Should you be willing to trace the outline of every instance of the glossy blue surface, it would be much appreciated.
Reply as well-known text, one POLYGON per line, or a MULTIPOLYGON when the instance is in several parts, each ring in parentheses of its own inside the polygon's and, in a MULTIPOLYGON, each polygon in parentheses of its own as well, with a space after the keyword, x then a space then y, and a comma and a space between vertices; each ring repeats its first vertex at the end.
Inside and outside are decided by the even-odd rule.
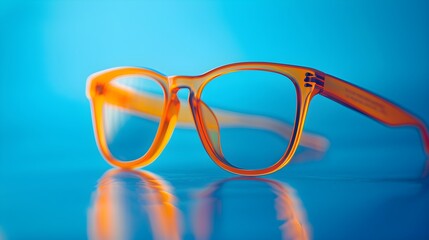
MULTIPOLYGON (((6 181, 14 186, 2 190, 2 233, 5 239, 110 239, 138 239, 167 236, 165 239, 172 239, 176 237, 184 239, 303 239, 299 236, 307 236, 314 239, 426 239, 428 235, 428 182, 406 179, 316 177, 302 173, 306 168, 298 169, 291 170, 268 178, 235 178, 221 172, 209 171, 200 171, 196 173, 158 172, 156 178, 144 178, 137 172, 112 173, 100 171, 63 171, 59 173, 29 173, 22 176, 2 176, 2 182, 6 181)), ((154 174, 145 170, 145 174, 154 174)))
POLYGON ((323 156, 292 164, 275 174, 263 178, 247 179, 237 178, 216 166, 206 154, 194 130, 177 130, 159 159, 143 171, 158 175, 149 180, 137 172, 112 172, 99 153, 94 140, 88 100, 85 95, 86 78, 94 72, 112 67, 128 65, 148 67, 169 75, 197 75, 217 66, 239 61, 270 61, 313 67, 368 89, 397 103, 429 122, 427 70, 429 66, 429 4, 425 1, 282 1, 105 1, 5 1, 0 4, 0 239, 71 239, 100 238, 100 225, 109 223, 110 239, 139 239, 158 235, 169 224, 173 224, 167 237, 179 236, 186 239, 264 239, 293 238, 304 234, 313 239, 429 239, 429 208, 428 181, 419 179, 426 159, 417 131, 411 128, 388 128, 334 102, 319 96, 312 101, 304 129, 326 136, 332 145, 323 156), (160 224, 166 206, 175 217, 167 223, 160 224), (100 219, 100 209, 108 212, 100 219))

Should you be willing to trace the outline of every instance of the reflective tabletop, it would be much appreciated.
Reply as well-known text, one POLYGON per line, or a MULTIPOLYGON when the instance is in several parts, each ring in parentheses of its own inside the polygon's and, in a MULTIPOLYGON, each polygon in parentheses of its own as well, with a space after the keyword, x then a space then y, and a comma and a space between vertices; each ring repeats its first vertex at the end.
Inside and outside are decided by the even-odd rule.
POLYGON ((190 171, 186 172, 112 169, 100 170, 31 171, 21 175, 3 174, 1 178, 0 235, 2 239, 272 239, 427 239, 429 235, 429 200, 428 181, 415 178, 330 177, 305 174, 301 171, 309 166, 291 166, 289 170, 265 177, 242 177, 215 170, 190 171))

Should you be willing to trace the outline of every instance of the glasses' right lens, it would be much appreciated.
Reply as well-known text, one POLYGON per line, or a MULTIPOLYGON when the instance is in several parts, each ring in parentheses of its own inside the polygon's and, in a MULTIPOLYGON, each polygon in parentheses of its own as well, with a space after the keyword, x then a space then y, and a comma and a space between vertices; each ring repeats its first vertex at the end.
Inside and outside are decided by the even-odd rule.
POLYGON ((131 161, 144 156, 151 146, 158 130, 160 121, 164 106, 164 92, 162 86, 155 80, 145 77, 128 76, 115 79, 109 84, 103 108, 103 121, 105 140, 110 152, 116 160, 127 161, 131 161))

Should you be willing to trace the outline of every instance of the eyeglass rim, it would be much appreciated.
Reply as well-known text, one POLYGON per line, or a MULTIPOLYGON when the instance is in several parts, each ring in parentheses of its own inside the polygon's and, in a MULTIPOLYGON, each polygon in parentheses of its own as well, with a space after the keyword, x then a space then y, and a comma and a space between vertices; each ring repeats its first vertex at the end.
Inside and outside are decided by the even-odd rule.
POLYGON ((219 67, 198 76, 173 76, 169 77, 147 68, 129 67, 121 67, 110 69, 91 75, 88 81, 88 94, 91 101, 95 134, 97 139, 97 143, 105 159, 112 165, 123 168, 137 168, 146 166, 154 161, 161 153, 170 138, 176 124, 176 119, 174 116, 178 114, 177 110, 180 103, 174 93, 178 89, 184 87, 190 88, 195 94, 190 94, 189 102, 195 118, 196 128, 204 147, 212 159, 217 165, 226 170, 236 174, 251 176, 262 175, 268 174, 274 172, 283 167, 290 161, 298 145, 309 102, 316 87, 312 86, 310 91, 308 91, 304 81, 296 77, 297 73, 304 77, 306 72, 310 69, 297 66, 273 63, 265 63, 249 62, 230 64, 219 67), (214 150, 213 146, 207 138, 207 131, 203 125, 201 112, 198 106, 194 103, 201 98, 201 95, 204 88, 210 81, 221 75, 236 71, 242 71, 244 70, 251 70, 268 71, 281 74, 290 79, 294 84, 297 94, 297 106, 291 139, 285 152, 281 158, 277 162, 270 166, 262 169, 243 169, 234 166, 218 156, 214 150), (121 161, 115 158, 110 151, 106 142, 103 124, 102 107, 102 102, 97 91, 100 87, 119 77, 130 75, 140 75, 151 78, 159 83, 163 90, 165 100, 164 111, 155 137, 151 146, 145 154, 139 158, 131 161, 121 161), (184 85, 186 81, 193 84, 184 85))
MULTIPOLYGON (((144 166, 156 159, 168 141, 176 123, 179 104, 176 94, 172 94, 175 89, 186 87, 194 90, 196 96, 200 96, 204 83, 208 84, 206 80, 211 78, 220 72, 244 69, 272 69, 276 71, 289 73, 299 84, 295 85, 301 90, 300 101, 300 106, 297 110, 296 133, 294 140, 295 150, 302 134, 305 119, 310 101, 315 95, 319 94, 349 108, 357 111, 383 124, 391 127, 404 126, 411 126, 416 128, 420 134, 426 155, 429 156, 429 129, 423 120, 396 104, 360 87, 333 76, 311 68, 277 63, 261 62, 240 62, 226 65, 216 68, 198 76, 174 76, 168 77, 147 68, 127 67, 114 68, 99 72, 90 76, 87 82, 87 95, 92 103, 94 128, 98 145, 107 161, 113 165, 124 168, 135 168, 144 166), (147 158, 143 157, 133 162, 121 163, 115 162, 113 158, 106 153, 106 147, 99 142, 100 134, 98 129, 100 118, 100 104, 97 96, 99 88, 111 80, 112 76, 130 73, 145 73, 152 75, 162 83, 170 91, 166 91, 167 98, 165 112, 163 119, 169 120, 163 122, 162 130, 153 148, 149 150, 153 156, 147 158), (381 111, 374 108, 373 103, 382 107, 381 111), (357 99, 349 95, 350 92, 360 97, 357 99), (185 83, 192 79, 194 80, 190 85, 185 83)), ((278 170, 288 163, 293 154, 289 154, 282 163, 274 168, 252 171, 229 168, 223 168, 237 174, 251 176, 264 175, 278 170)), ((426 160, 422 177, 429 176, 429 159, 426 160)))

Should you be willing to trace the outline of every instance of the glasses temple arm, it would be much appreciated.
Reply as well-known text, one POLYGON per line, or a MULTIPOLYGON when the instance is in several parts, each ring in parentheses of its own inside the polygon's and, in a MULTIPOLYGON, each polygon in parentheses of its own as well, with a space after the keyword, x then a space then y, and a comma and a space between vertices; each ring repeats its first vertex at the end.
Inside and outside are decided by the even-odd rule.
MULTIPOLYGON (((147 93, 137 92, 131 89, 117 86, 113 84, 106 84, 103 93, 104 98, 107 103, 135 112, 140 115, 150 119, 158 119, 163 115, 164 99, 161 97, 147 93)), ((220 110, 216 109, 216 117, 227 126, 234 126, 249 127, 266 130, 276 133, 287 139, 289 139, 292 134, 292 126, 275 119, 267 117, 237 113, 229 111, 220 110)), ((329 141, 324 137, 304 132, 301 138, 300 145, 322 152, 326 151, 329 145, 329 141)), ((188 128, 194 128, 194 119, 189 104, 183 104, 179 112, 177 122, 178 126, 188 128)))
POLYGON ((394 127, 403 126, 414 126, 419 130, 424 146, 427 155, 429 156, 429 135, 428 130, 423 121, 395 104, 387 100, 361 88, 330 75, 326 74, 324 84, 320 92, 320 94, 343 105, 353 109, 366 115, 386 125, 394 127))

